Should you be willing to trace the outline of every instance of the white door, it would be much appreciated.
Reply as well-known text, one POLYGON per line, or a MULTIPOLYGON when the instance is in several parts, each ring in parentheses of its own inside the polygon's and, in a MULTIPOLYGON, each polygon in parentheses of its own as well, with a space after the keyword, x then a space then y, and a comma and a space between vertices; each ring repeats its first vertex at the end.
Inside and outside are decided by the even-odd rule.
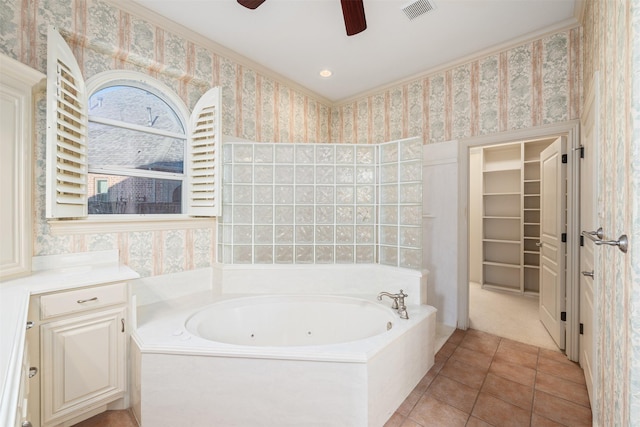
POLYGON ((562 155, 566 153, 566 140, 561 137, 556 140, 541 153, 540 160, 540 184, 541 188, 540 203, 540 284, 539 311, 540 319, 557 345, 561 349, 565 349, 565 325, 561 318, 561 312, 565 311, 565 245, 562 241, 562 235, 566 229, 566 168, 562 161, 562 155))
MULTIPOLYGON (((583 148, 583 158, 580 163, 580 230, 590 232, 596 231, 598 227, 596 204, 597 153, 598 117, 598 80, 596 75, 586 99, 582 120, 582 127, 581 144, 583 148)), ((584 371, 585 378, 589 396, 592 402, 594 375, 594 360, 595 356, 594 347, 595 326, 594 317, 594 289, 596 277, 594 270, 595 243, 585 236, 583 244, 580 249, 580 314, 581 334, 579 338, 579 362, 584 371)))

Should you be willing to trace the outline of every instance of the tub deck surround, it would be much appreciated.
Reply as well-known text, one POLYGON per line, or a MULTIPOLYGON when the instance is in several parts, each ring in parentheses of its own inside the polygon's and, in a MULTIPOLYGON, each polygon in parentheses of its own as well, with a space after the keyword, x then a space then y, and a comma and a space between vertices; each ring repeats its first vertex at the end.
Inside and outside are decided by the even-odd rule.
POLYGON ((239 265, 215 264, 214 269, 214 278, 221 281, 219 285, 223 294, 315 294, 348 295, 375 295, 383 291, 397 293, 401 288, 409 295, 405 300, 408 305, 427 304, 427 280, 429 272, 425 270, 420 271, 377 264, 321 264, 299 265, 292 264, 282 265, 239 265))
MULTIPOLYGON (((144 426, 199 425, 306 425, 312 420, 319 425, 382 426, 433 364, 436 309, 420 303, 426 293, 421 291, 426 276, 418 272, 373 265, 325 266, 240 266, 216 265, 211 269, 173 275, 174 286, 165 278, 147 278, 132 282, 133 299, 137 302, 137 327, 132 333, 131 359, 132 369, 131 398, 134 411, 144 426), (295 297, 312 299, 319 294, 326 295, 337 289, 340 295, 334 298, 357 298, 378 306, 393 322, 391 329, 370 337, 342 343, 304 346, 255 346, 231 344, 207 340, 189 331, 186 323, 197 312, 221 301, 228 303, 259 298, 284 299, 296 289, 295 297), (375 299, 380 290, 396 292, 401 288, 415 297, 408 305, 410 319, 402 320, 388 302, 375 299), (198 276, 214 279, 206 284, 198 284, 194 279, 198 276), (161 299, 159 295, 167 297, 177 287, 175 298, 161 299), (377 283, 374 277, 385 278, 385 284, 377 283)), ((222 327, 234 328, 232 324, 220 322, 222 327)))
POLYGON ((30 296, 35 295, 66 290, 112 282, 134 279, 139 277, 138 273, 118 262, 118 252, 114 250, 82 253, 34 257, 32 261, 32 275, 0 282, 0 384, 2 384, 0 403, 0 425, 13 425, 18 396, 22 362, 25 348, 26 324, 30 296))

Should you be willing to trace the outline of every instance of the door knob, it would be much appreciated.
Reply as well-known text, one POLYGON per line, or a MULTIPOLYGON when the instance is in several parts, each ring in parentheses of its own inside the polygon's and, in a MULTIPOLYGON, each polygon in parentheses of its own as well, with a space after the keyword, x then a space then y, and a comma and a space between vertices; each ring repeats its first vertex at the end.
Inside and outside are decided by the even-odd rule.
POLYGON ((594 276, 594 272, 593 270, 591 271, 583 271, 580 273, 584 276, 590 277, 593 278, 594 276))

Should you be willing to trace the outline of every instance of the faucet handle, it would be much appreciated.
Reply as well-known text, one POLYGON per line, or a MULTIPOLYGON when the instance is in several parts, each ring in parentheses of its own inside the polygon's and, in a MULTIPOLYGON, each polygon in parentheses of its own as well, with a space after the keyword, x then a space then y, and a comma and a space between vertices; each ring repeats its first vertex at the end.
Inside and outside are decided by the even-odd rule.
POLYGON ((399 305, 402 306, 404 305, 404 298, 408 297, 408 294, 404 293, 405 292, 401 289, 397 295, 396 293, 396 297, 399 301, 399 305))
POLYGON ((398 309, 399 307, 399 303, 398 298, 399 297, 395 296, 390 298, 392 298, 392 303, 391 308, 394 309, 398 309))

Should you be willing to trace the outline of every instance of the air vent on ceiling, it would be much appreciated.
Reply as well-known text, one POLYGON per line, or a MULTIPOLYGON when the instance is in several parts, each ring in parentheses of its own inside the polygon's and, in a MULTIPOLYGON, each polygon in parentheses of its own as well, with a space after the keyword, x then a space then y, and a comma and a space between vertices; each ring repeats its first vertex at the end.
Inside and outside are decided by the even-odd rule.
POLYGON ((410 20, 412 20, 428 12, 433 11, 435 7, 434 3, 428 0, 416 0, 402 7, 403 11, 410 20))

